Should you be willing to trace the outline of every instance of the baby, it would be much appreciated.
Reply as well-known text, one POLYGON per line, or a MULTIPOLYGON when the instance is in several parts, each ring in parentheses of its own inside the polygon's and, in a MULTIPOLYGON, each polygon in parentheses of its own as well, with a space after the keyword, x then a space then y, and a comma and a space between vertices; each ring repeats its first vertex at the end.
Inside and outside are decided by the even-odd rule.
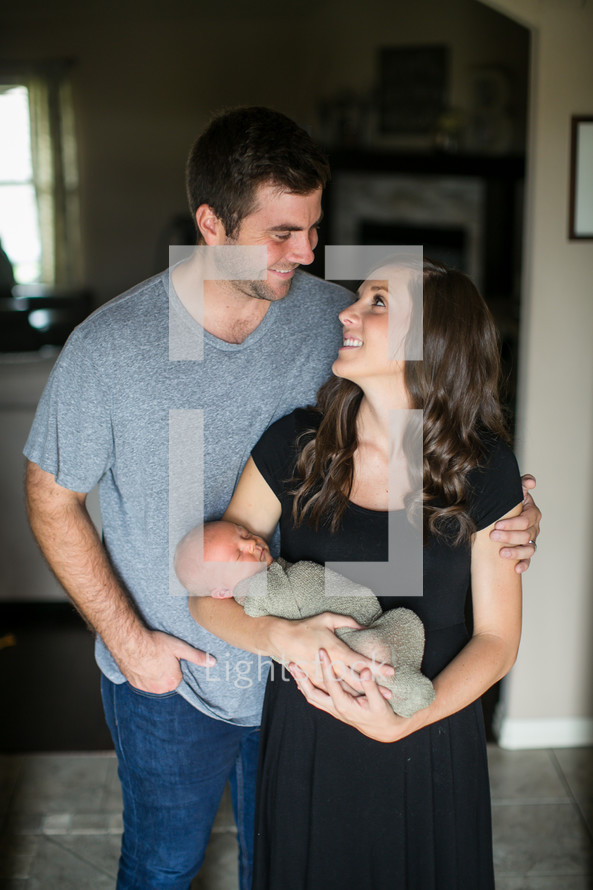
POLYGON ((431 703, 435 696, 432 684, 420 671, 424 648, 424 628, 419 617, 411 610, 399 608, 383 612, 372 591, 316 563, 304 561, 291 564, 282 559, 274 560, 266 541, 238 524, 221 520, 196 527, 181 540, 175 553, 175 570, 180 581, 191 596, 234 597, 251 617, 271 615, 292 620, 311 617, 325 611, 352 616, 364 629, 338 628, 335 633, 354 650, 379 662, 392 664, 396 671, 394 677, 377 677, 377 682, 391 691, 390 705, 397 714, 408 717, 431 703), (325 590, 340 589, 340 596, 328 597, 325 590), (254 577, 265 570, 265 580, 254 577))

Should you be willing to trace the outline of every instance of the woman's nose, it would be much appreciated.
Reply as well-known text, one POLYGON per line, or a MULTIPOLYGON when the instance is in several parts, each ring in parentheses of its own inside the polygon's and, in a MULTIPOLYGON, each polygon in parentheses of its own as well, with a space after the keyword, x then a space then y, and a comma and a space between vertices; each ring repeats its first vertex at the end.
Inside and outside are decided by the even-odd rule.
POLYGON ((344 325, 349 323, 356 319, 358 314, 356 308, 356 303, 353 303, 348 307, 340 312, 338 317, 339 317, 340 322, 344 325))

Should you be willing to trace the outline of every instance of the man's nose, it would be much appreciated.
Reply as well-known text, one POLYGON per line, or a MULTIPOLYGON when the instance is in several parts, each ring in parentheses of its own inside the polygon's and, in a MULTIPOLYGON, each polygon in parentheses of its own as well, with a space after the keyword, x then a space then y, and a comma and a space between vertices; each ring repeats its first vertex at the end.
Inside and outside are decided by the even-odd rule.
POLYGON ((290 260, 301 265, 308 265, 313 262, 314 256, 314 248, 316 247, 318 239, 316 230, 309 232, 302 232, 294 233, 291 247, 290 260))

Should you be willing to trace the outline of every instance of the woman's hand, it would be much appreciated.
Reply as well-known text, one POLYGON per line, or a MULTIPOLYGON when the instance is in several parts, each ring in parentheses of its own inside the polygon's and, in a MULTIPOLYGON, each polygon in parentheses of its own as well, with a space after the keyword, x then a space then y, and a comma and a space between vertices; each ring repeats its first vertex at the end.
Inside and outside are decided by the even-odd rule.
MULTIPOLYGON (((394 676, 393 666, 375 661, 353 650, 335 635, 334 630, 340 627, 349 627, 361 630, 361 625, 348 616, 325 612, 313 617, 297 620, 276 619, 275 629, 271 639, 273 650, 269 652, 276 660, 288 665, 294 663, 312 686, 323 689, 327 689, 325 684, 327 672, 323 672, 323 663, 319 657, 322 650, 330 660, 338 677, 356 692, 364 692, 359 672, 364 670, 371 675, 394 676)), ((336 683, 334 671, 330 673, 336 683)))
POLYGON ((322 648, 318 654, 324 690, 313 684, 307 675, 294 663, 289 664, 289 670, 300 690, 310 704, 324 711, 342 722, 350 725, 365 735, 380 742, 392 742, 402 738, 418 728, 413 719, 405 719, 395 714, 374 680, 371 671, 365 667, 360 671, 359 679, 362 695, 352 695, 345 689, 338 671, 337 677, 329 653, 322 648))

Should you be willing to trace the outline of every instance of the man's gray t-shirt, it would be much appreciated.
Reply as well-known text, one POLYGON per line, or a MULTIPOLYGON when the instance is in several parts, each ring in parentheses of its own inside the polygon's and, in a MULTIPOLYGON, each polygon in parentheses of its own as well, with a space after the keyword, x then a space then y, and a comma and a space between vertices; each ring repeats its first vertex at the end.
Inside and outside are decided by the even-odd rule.
MULTIPOLYGON (((170 479, 169 441, 171 421, 182 412, 203 412, 204 446, 194 461, 203 461, 204 493, 203 516, 205 520, 221 517, 244 465, 261 433, 275 420, 298 406, 313 402, 317 387, 327 378, 342 337, 337 313, 349 302, 345 290, 298 270, 287 298, 272 303, 259 326, 240 344, 229 344, 202 330, 170 290, 167 271, 139 285, 97 310, 72 333, 54 368, 44 392, 25 449, 27 458, 55 476, 58 485, 83 493, 99 485, 104 543, 115 571, 149 627, 167 632, 217 656, 217 666, 207 669, 182 661, 183 679, 177 691, 205 714, 241 725, 258 725, 268 665, 256 656, 230 646, 202 629, 189 614, 187 597, 170 595, 170 479), (169 359, 169 298, 177 327, 183 327, 185 342, 203 339, 203 361, 169 359)), ((96 655, 100 669, 114 683, 125 679, 101 640, 97 638, 96 655)), ((186 530, 202 516, 201 505, 195 505, 195 514, 187 519, 186 530)))

